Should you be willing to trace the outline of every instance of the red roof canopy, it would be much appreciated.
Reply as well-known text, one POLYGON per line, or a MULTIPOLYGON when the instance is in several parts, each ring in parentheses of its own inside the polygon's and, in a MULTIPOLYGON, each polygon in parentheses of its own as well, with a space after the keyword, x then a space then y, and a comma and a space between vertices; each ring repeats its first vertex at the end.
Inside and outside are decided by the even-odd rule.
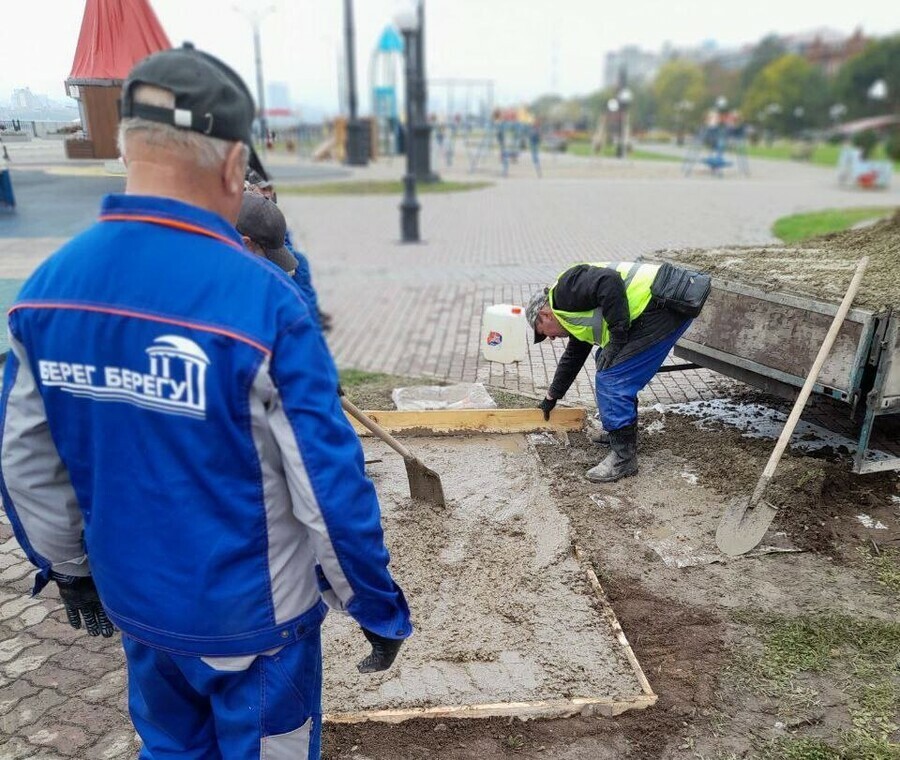
POLYGON ((124 80, 136 62, 159 50, 171 48, 171 44, 150 5, 148 0, 87 0, 73 64, 68 83, 73 84, 84 84, 99 80, 124 80))

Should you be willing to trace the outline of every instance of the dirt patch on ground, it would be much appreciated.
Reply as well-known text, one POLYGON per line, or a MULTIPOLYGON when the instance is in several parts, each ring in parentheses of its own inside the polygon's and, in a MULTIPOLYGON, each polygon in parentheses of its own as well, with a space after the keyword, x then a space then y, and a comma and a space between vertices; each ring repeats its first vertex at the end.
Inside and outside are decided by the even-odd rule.
MULTIPOLYGON (((784 462, 772 496, 784 507, 773 532, 801 553, 780 553, 732 561, 717 554, 713 536, 725 503, 733 496, 750 492, 775 442, 742 437, 738 430, 700 428, 694 420, 663 411, 641 414, 640 475, 615 484, 597 485, 584 480, 583 473, 607 453, 578 433, 535 444, 554 500, 570 521, 572 536, 595 569, 659 700, 654 708, 609 719, 581 717, 543 721, 418 721, 397 726, 375 725, 331 726, 326 729, 325 757, 370 760, 441 757, 456 760, 491 758, 555 758, 569 760, 683 760, 739 758, 839 757, 835 754, 783 754, 783 748, 839 746, 843 733, 854 730, 861 716, 860 679, 838 667, 837 674, 812 670, 801 663, 786 685, 777 687, 754 676, 753 664, 771 656, 770 632, 792 632, 793 619, 813 621, 807 628, 817 632, 816 621, 838 618, 895 625, 900 616, 898 597, 860 557, 876 542, 884 557, 900 526, 900 492, 895 475, 854 477, 845 458, 792 453, 784 462), (864 512, 874 519, 868 528, 857 519, 864 512)), ((787 638, 787 652, 804 654, 804 640, 787 638)), ((824 651, 839 662, 838 650, 826 643, 824 651)), ((841 757, 893 757, 849 752, 841 757)))
POLYGON ((661 697, 652 710, 626 713, 616 718, 588 717, 523 722, 509 719, 436 722, 432 720, 416 720, 397 725, 374 724, 330 726, 326 731, 323 756, 328 759, 445 758, 449 760, 470 760, 507 757, 564 758, 571 760, 618 760, 622 758, 661 759, 667 746, 691 724, 712 712, 724 655, 722 622, 715 617, 655 595, 628 581, 607 578, 605 589, 637 655, 661 697))
POLYGON ((866 228, 837 233, 808 240, 794 246, 734 247, 699 250, 669 250, 657 252, 653 257, 683 264, 721 278, 750 283, 767 290, 776 290, 811 296, 823 300, 839 302, 844 294, 860 257, 869 256, 870 262, 854 304, 875 311, 887 308, 900 309, 900 211, 892 217, 866 228))

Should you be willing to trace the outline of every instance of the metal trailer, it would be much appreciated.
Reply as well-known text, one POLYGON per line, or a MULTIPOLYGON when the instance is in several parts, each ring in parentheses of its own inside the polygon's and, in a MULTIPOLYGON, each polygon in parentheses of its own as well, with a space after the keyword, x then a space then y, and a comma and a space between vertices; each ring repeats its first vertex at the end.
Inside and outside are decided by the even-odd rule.
MULTIPOLYGON (((838 309, 837 305, 783 292, 768 292, 740 283, 715 279, 712 290, 702 312, 674 350, 675 355, 775 394, 793 399, 802 385, 838 309)), ((818 378, 813 391, 849 404, 851 416, 862 405, 864 412, 853 468, 857 474, 900 469, 900 455, 877 459, 867 456, 869 442, 877 418, 900 414, 900 311, 873 312, 863 309, 852 309, 845 320, 831 353, 818 378)))

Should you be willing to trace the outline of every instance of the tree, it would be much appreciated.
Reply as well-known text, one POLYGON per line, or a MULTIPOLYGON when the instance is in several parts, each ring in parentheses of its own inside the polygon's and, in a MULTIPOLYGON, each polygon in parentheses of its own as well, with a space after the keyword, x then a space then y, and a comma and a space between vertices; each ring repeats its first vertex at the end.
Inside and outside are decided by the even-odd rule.
POLYGON ((900 34, 869 43, 865 50, 845 63, 838 73, 834 89, 834 99, 847 107, 847 117, 854 118, 881 113, 900 113, 900 34), (872 83, 882 78, 887 83, 887 100, 874 101, 867 96, 872 83))
POLYGON ((761 71, 771 63, 787 53, 786 47, 780 37, 774 34, 770 34, 762 39, 755 47, 747 64, 741 72, 739 93, 744 96, 753 82, 761 71))
POLYGON ((745 118, 782 133, 793 133, 811 126, 825 124, 827 104, 829 98, 827 81, 820 70, 799 56, 791 54, 776 59, 759 72, 751 84, 743 100, 742 109, 745 118))
POLYGON ((652 90, 656 103, 656 116, 660 126, 680 130, 685 127, 685 122, 693 123, 707 100, 707 91, 703 71, 699 65, 689 61, 676 59, 668 62, 661 67, 652 85, 652 90))

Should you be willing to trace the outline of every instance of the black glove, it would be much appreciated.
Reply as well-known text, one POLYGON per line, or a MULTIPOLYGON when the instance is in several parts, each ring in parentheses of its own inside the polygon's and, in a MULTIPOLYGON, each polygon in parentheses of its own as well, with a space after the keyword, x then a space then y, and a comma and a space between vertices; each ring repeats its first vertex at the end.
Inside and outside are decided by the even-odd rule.
POLYGON ((338 382, 337 388, 337 392, 339 397, 343 397, 346 395, 342 388, 341 384, 339 383, 338 382))
POLYGON ((64 575, 52 572, 50 577, 56 581, 69 623, 76 629, 81 629, 83 620, 85 629, 90 636, 102 636, 108 638, 113 635, 115 628, 107 616, 101 604, 93 579, 89 576, 80 577, 64 575))
POLYGON ((372 652, 357 665, 359 672, 364 674, 378 672, 386 670, 392 665, 403 643, 403 639, 391 639, 382 637, 362 627, 363 633, 372 646, 372 652))
POLYGON ((626 345, 624 342, 610 342, 600 353, 597 363, 597 370, 601 372, 608 368, 614 361, 616 357, 626 345))
POLYGON ((539 407, 543 412, 543 416, 545 421, 549 421, 551 411, 556 407, 557 401, 556 399, 546 398, 539 403, 539 407))

